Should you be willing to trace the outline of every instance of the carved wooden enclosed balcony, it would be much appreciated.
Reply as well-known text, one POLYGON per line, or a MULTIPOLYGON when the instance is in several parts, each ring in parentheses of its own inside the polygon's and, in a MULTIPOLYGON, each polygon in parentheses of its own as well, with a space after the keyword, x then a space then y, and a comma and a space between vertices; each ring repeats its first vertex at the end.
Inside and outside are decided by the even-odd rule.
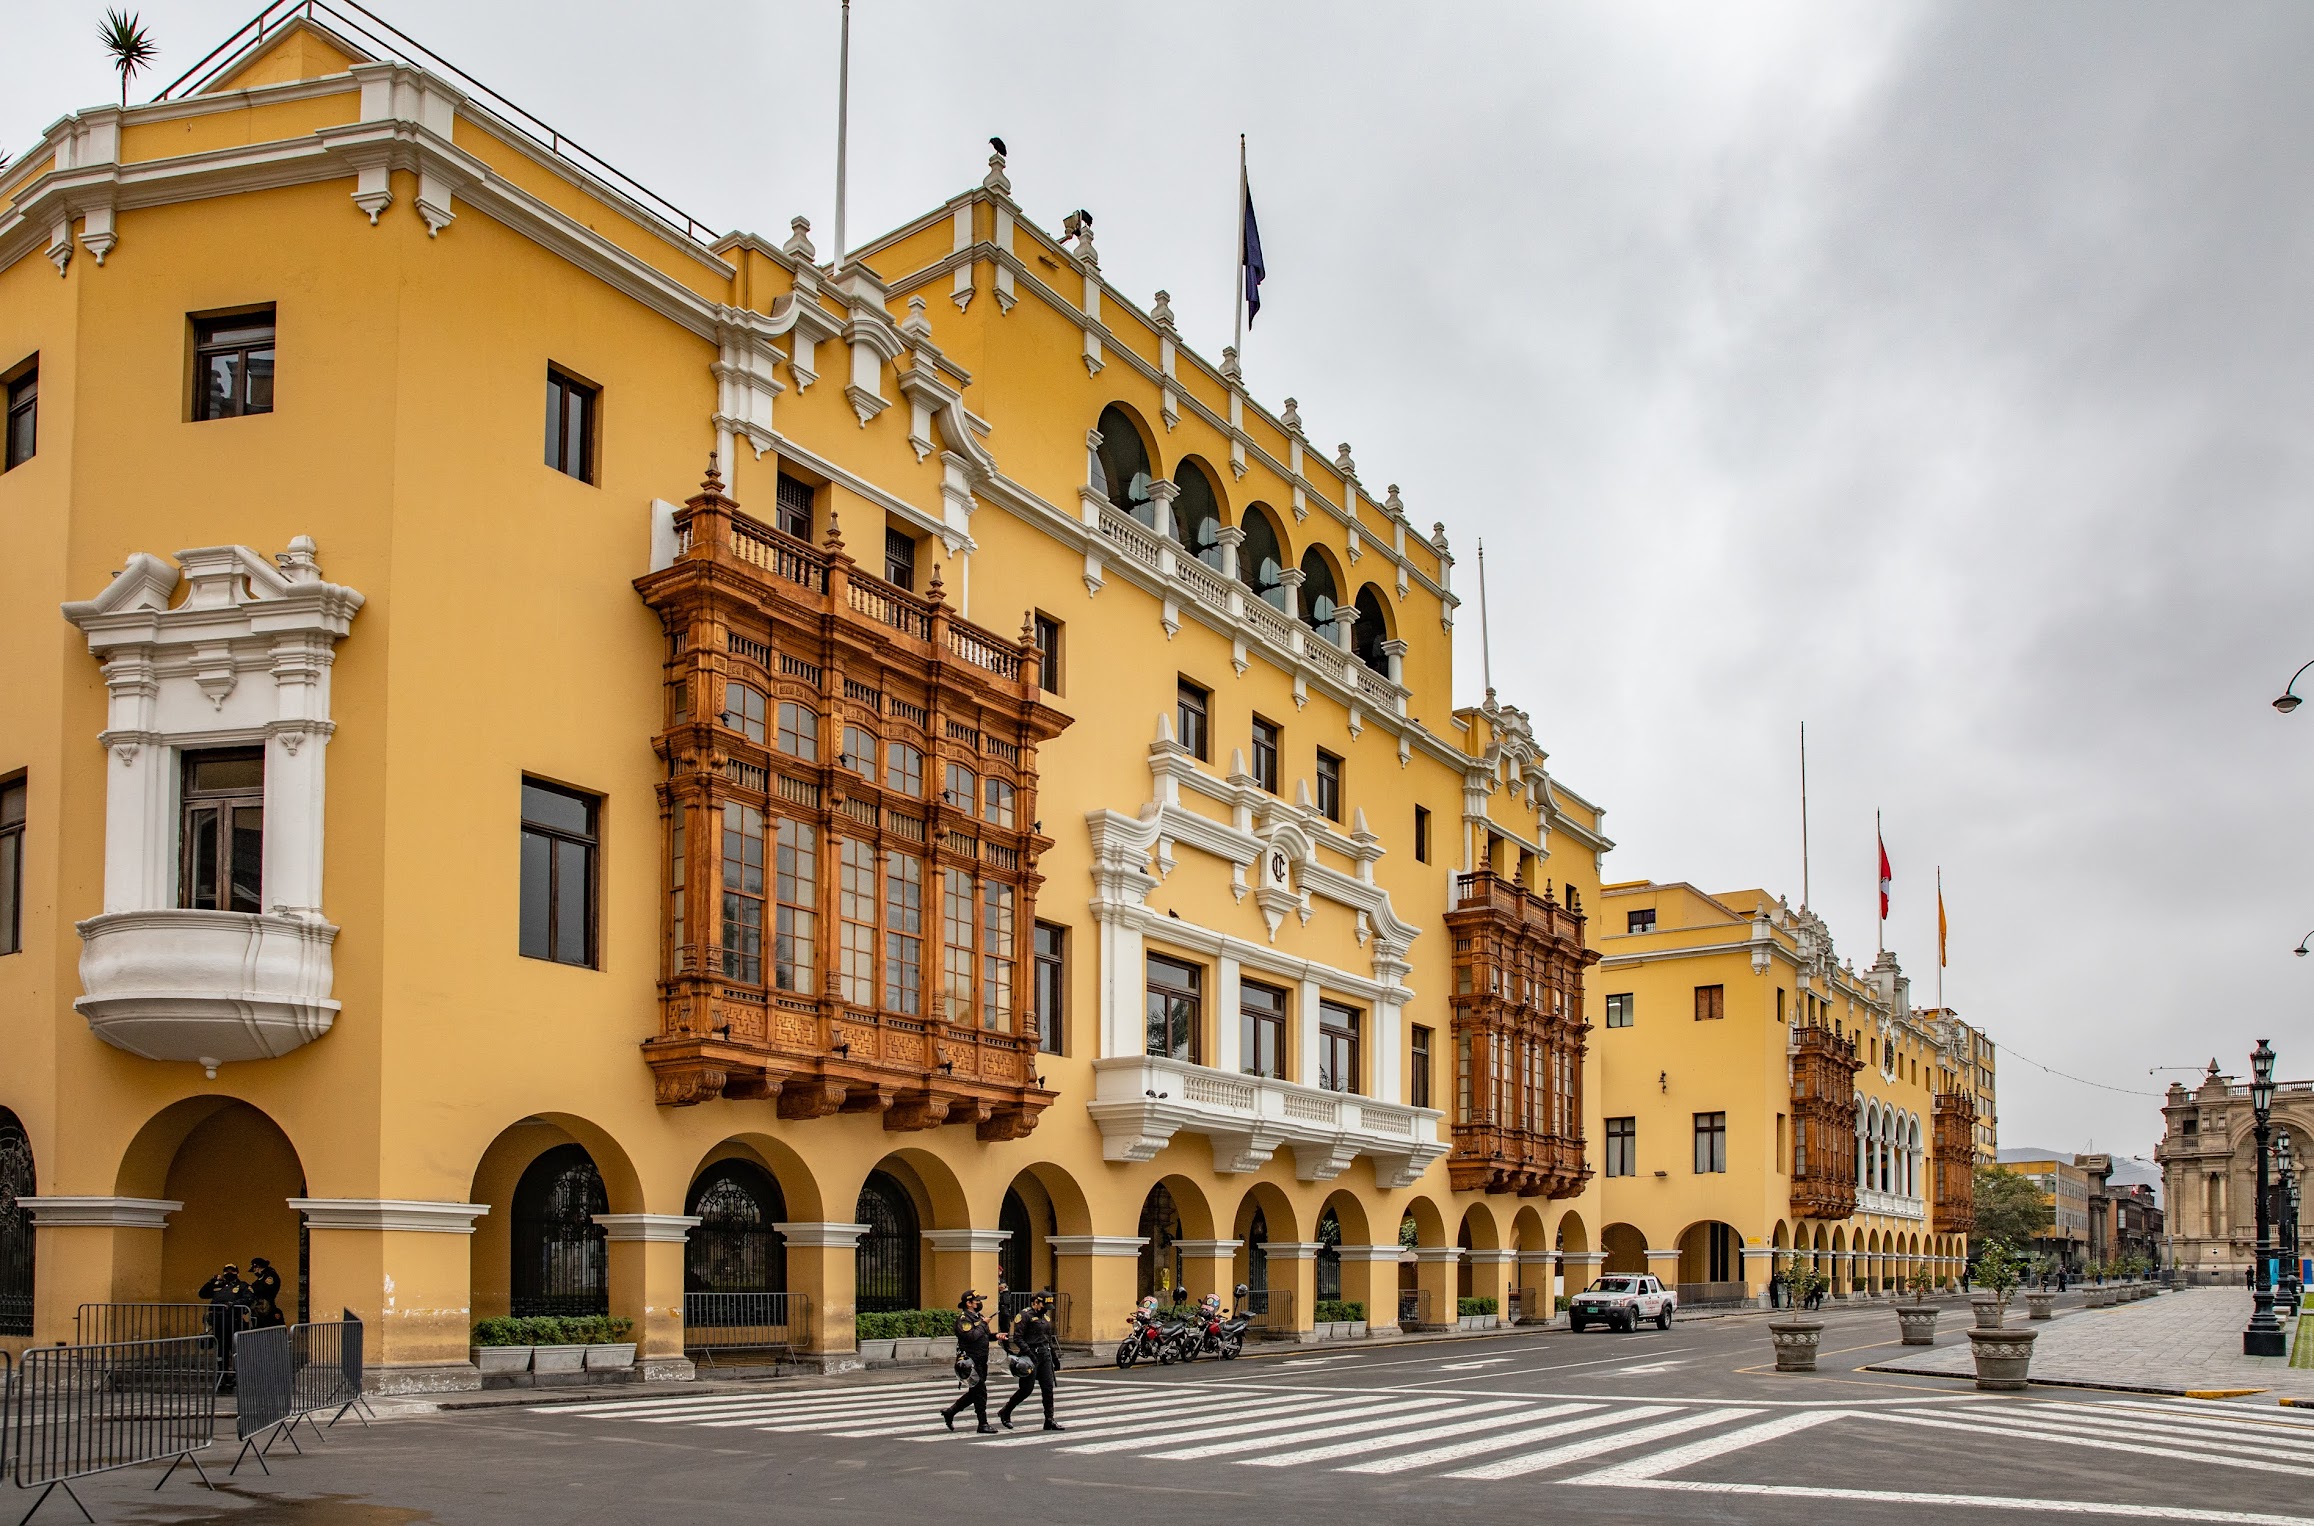
POLYGON ((1585 918, 1547 893, 1539 897, 1483 869, 1458 877, 1458 906, 1443 919, 1453 941, 1452 1019, 1455 1090, 1449 1175, 1454 1189, 1561 1198, 1578 1194, 1591 1176, 1582 1135, 1582 1065, 1589 1026, 1582 1016, 1583 971, 1600 957, 1584 945, 1585 918))
POLYGON ((1791 1212, 1798 1219, 1843 1219, 1855 1213, 1857 1203, 1856 1112, 1854 1077, 1861 1068, 1854 1040, 1820 1024, 1796 1024, 1792 1030, 1790 1056, 1793 1141, 1791 1212))
POLYGON ((666 727, 654 743, 668 770, 661 789, 666 887, 661 1032, 643 1045, 662 1104, 773 1098, 783 1119, 874 1111, 894 1130, 972 1122, 983 1140, 1022 1137, 1054 1095, 1040 1085, 1030 979, 1038 861, 1036 749, 1069 721, 1043 702, 1034 641, 1009 639, 957 617, 945 603, 937 570, 923 598, 856 568, 832 519, 823 549, 744 516, 712 470, 701 492, 675 514, 672 560, 635 582, 666 630, 666 727))
POLYGON ((1965 1091, 1940 1092, 1934 1104, 1932 1155, 1932 1228, 1939 1233, 1967 1233, 1974 1228, 1973 1193, 1975 1158, 1974 1132, 1977 1119, 1975 1098, 1965 1091))

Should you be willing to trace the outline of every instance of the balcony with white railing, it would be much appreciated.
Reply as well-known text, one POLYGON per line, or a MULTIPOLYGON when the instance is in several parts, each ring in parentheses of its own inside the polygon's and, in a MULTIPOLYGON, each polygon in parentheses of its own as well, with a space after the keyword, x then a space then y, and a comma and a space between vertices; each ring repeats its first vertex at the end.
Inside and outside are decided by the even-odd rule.
POLYGON ((1241 1075, 1162 1057, 1128 1056, 1095 1060, 1096 1089, 1088 1109, 1103 1133, 1105 1159, 1136 1162, 1151 1159, 1180 1131, 1206 1135, 1212 1142, 1216 1170, 1235 1173, 1259 1169, 1283 1146, 1293 1149, 1299 1179, 1319 1182, 1336 1177, 1360 1155, 1372 1157, 1378 1181, 1387 1189, 1411 1184, 1448 1146, 1438 1138, 1441 1113, 1265 1077, 1241 1075))
POLYGON ((1856 1195, 1856 1212, 1860 1214, 1874 1214, 1909 1220, 1924 1220, 1927 1216, 1927 1204, 1923 1198, 1866 1188, 1859 1188, 1856 1195))

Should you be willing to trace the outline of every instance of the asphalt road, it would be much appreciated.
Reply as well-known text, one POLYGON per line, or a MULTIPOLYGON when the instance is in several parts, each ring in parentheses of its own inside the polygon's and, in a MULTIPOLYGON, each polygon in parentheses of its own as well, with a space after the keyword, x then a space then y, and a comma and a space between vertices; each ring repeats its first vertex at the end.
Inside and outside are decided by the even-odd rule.
MULTIPOLYGON (((1512 1332, 1488 1339, 1253 1355, 1232 1364, 1063 1374, 1060 1435, 1042 1434, 1029 1407, 1017 1432, 989 1437, 947 1432, 936 1417, 954 1385, 930 1380, 682 1395, 597 1391, 575 1402, 393 1419, 274 1460, 272 1478, 241 1476, 213 1496, 179 1478, 157 1495, 147 1468, 79 1486, 103 1521, 289 1523, 788 1521, 1163 1522, 1222 1519, 1335 1523, 1348 1512, 1450 1510, 1470 1520, 1789 1522, 1794 1519, 1912 1523, 1939 1514, 2000 1521, 2075 1515, 2314 1526, 2314 1414, 2255 1399, 2199 1402, 2046 1388, 2022 1397, 1978 1395, 1967 1385, 1854 1370, 1894 1354, 1895 1318, 1884 1308, 1828 1312, 1819 1374, 1777 1376, 1763 1319, 1696 1320, 1634 1333, 1512 1332)), ((1947 1310, 1943 1340, 1960 1340, 1966 1311, 1947 1310)), ((60 1495, 38 1519, 77 1520, 60 1495)))

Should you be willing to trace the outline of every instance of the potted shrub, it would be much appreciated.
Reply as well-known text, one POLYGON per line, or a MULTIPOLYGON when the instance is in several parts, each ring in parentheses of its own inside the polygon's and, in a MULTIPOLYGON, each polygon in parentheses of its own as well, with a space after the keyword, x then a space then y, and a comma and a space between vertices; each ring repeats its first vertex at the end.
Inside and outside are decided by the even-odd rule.
POLYGON ((532 1362, 533 1343, 525 1326, 529 1323, 504 1316, 481 1320, 474 1325, 471 1339, 470 1358, 482 1375, 485 1386, 517 1386, 526 1381, 532 1362), (502 1380, 494 1385, 493 1378, 502 1380))
POLYGON ((897 1332, 901 1327, 899 1314, 895 1312, 862 1312, 855 1316, 858 1355, 864 1362, 887 1362, 893 1360, 897 1332))
POLYGON ((1481 1330, 1494 1328, 1498 1323, 1499 1304, 1497 1299, 1483 1296, 1458 1298, 1458 1328, 1481 1330))
POLYGON ((1903 1345, 1933 1345, 1939 1309, 1926 1303, 1926 1297, 1934 1285, 1934 1280, 1924 1267, 1916 1267, 1904 1278, 1904 1288, 1912 1294, 1912 1305, 1898 1307, 1896 1311, 1903 1345))
POLYGON ((1321 1299, 1317 1301, 1315 1335, 1319 1339, 1361 1338, 1367 1334, 1366 1309, 1362 1300, 1321 1299))
POLYGON ((2025 1388, 2036 1331, 2026 1328, 2005 1328, 2002 1323, 2009 1297, 2022 1279, 2023 1264, 2005 1244, 1995 1241, 1980 1262, 1979 1279, 1993 1295, 1991 1325, 1983 1325, 1983 1306, 1979 1306, 1980 1326, 1969 1331, 1979 1390, 2018 1391, 2025 1388))
POLYGON ((584 1370, 590 1373, 631 1371, 635 1364, 636 1344, 623 1338, 632 1333, 633 1322, 620 1316, 591 1316, 577 1323, 579 1328, 572 1332, 585 1343, 584 1370))
POLYGON ((1814 1372, 1824 1324, 1810 1313, 1810 1304, 1829 1288, 1829 1280, 1809 1261, 1793 1255, 1787 1258, 1783 1270, 1793 1306, 1783 1319, 1770 1320, 1769 1327, 1774 1344, 1777 1372, 1814 1372))
POLYGON ((531 1368, 534 1384, 548 1387, 548 1380, 582 1381, 587 1344, 578 1326, 580 1321, 541 1316, 517 1321, 528 1329, 534 1342, 531 1368))
POLYGON ((957 1318, 953 1310, 919 1309, 904 1312, 897 1316, 892 1359, 896 1361, 923 1361, 941 1355, 953 1344, 957 1318))

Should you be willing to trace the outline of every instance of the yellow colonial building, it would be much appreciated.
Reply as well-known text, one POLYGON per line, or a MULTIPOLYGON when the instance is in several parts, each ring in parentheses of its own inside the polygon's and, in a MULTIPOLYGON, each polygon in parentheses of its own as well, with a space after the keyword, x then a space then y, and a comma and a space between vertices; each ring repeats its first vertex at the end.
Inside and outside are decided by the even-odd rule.
POLYGON ((355 1310, 386 1387, 470 1387, 469 1322, 499 1312, 606 1310, 635 1320, 647 1374, 683 1373, 687 1296, 785 1292, 807 1351, 840 1365, 859 1310, 947 1305, 965 1285, 1059 1288, 1075 1340, 1112 1333, 1142 1291, 1263 1286, 1289 1329, 1339 1297, 1392 1325, 1405 1218, 1432 1306, 1586 1274, 1611 1216, 1666 1253, 1689 1222, 1930 1244, 1918 1186, 1847 1216, 1782 1208, 1781 1149, 1737 1137, 1756 1205, 1708 1210, 1684 1169, 1686 1113, 1766 1105, 1783 1072, 1771 984, 1863 1046, 1869 1103, 1926 1130, 1933 1057, 1857 980, 1808 961, 1780 914, 1722 977, 1751 1068, 1680 1059, 1652 1097, 1615 1101, 1674 1181, 1598 1179, 1601 1045, 1585 967, 1611 946, 1647 1016, 1607 1048, 1680 1021, 1692 974, 1622 922, 1597 940, 1601 812, 1558 778, 1519 709, 1453 703, 1454 555, 1408 501, 1180 337, 1162 291, 1144 305, 1104 282, 1089 224, 1057 239, 1013 200, 1005 170, 857 250, 711 230, 427 57, 300 20, 234 42, 155 104, 68 114, 0 171, 0 380, 9 402, 0 593, 0 1162, 11 1173, 0 1341, 72 1339, 83 1303, 187 1300, 219 1263, 270 1257, 311 1311, 355 1310))
POLYGON ((1908 981, 1886 951, 1863 974, 1839 959, 1823 919, 1757 889, 1710 895, 1687 883, 1610 883, 1600 892, 1593 997, 1602 1088, 1594 1155, 1602 1170, 1601 1245, 1607 1270, 1655 1272, 1690 1304, 1755 1300, 1785 1254, 1804 1252, 1831 1279, 1835 1295, 1890 1290, 1917 1269, 1943 1283, 1958 1276, 1972 1215, 1973 1099, 1963 1088, 1965 1042, 1944 1022, 1909 1005, 1908 981))

